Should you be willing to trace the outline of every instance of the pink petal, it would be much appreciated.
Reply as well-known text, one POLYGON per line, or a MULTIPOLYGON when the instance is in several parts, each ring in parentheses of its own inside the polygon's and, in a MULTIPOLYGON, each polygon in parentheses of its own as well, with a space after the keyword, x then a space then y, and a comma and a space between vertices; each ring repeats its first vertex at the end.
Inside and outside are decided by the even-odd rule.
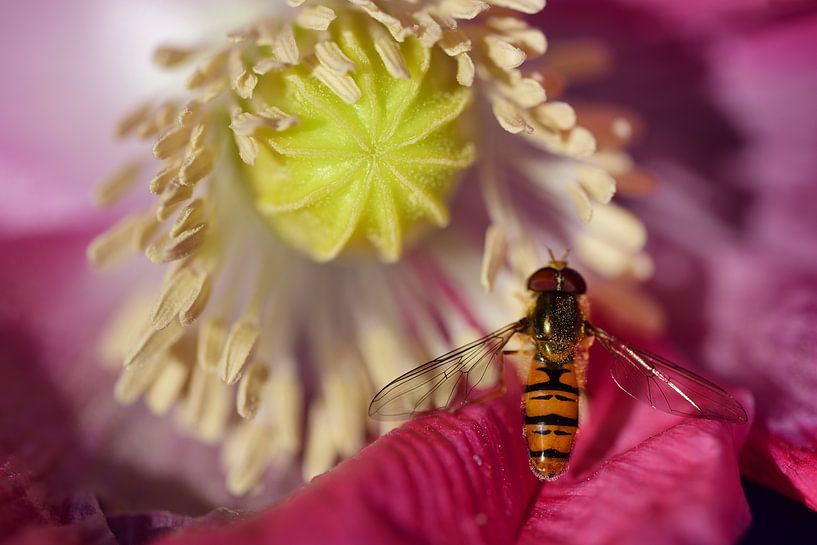
MULTIPOLYGON (((813 510, 817 510, 817 454, 811 445, 796 445, 782 437, 769 432, 758 426, 750 435, 748 443, 741 454, 740 463, 742 471, 747 477, 805 504, 813 510)), ((817 436, 812 439, 812 446, 817 440, 817 436)))
MULTIPOLYGON (((0 457, 0 542, 9 545, 36 545, 56 543, 92 545, 114 545, 116 540, 108 528, 105 517, 96 501, 91 497, 77 494, 69 495, 67 490, 57 487, 53 480, 42 474, 42 468, 30 466, 21 451, 14 455, 4 452, 0 457)), ((0 433, 8 433, 8 428, 4 425, 0 433)), ((7 450, 8 441, 4 438, 3 443, 7 450)))
POLYGON ((760 191, 774 193, 791 186, 813 186, 813 173, 817 171, 817 161, 813 152, 817 142, 817 116, 813 115, 817 100, 814 90, 817 86, 817 73, 813 68, 817 62, 817 15, 784 19, 721 41, 712 48, 708 55, 712 73, 712 94, 724 112, 729 114, 732 122, 741 132, 746 144, 736 164, 741 178, 760 191))
MULTIPOLYGON (((4 197, 0 202, 0 229, 7 232, 14 230, 45 230, 85 218, 92 214, 90 203, 91 188, 110 172, 124 156, 113 140, 113 123, 137 100, 132 91, 147 91, 141 81, 148 80, 150 40, 137 41, 119 28, 119 40, 114 32, 116 5, 104 6, 104 2, 87 1, 71 4, 46 0, 34 0, 25 4, 9 5, 0 21, 0 47, 5 53, 0 59, 0 71, 14 76, 4 79, 0 97, 5 106, 3 122, 0 126, 0 178, 10 181, 4 187, 4 197), (133 71, 129 77, 121 69, 123 51, 128 51, 128 66, 133 71)), ((147 23, 142 30, 153 27, 147 23)))
POLYGON ((236 512, 225 508, 215 510, 203 517, 195 518, 162 511, 153 511, 145 514, 133 513, 114 515, 107 515, 107 523, 116 537, 118 545, 139 545, 151 543, 170 532, 194 524, 199 528, 214 527, 235 520, 238 516, 236 512))
POLYGON ((722 256, 709 310, 710 334, 706 344, 708 357, 725 374, 751 388, 757 399, 757 422, 741 459, 742 469, 748 476, 803 502, 812 508, 817 508, 817 490, 814 479, 817 455, 813 447, 817 440, 817 404, 814 393, 817 388, 817 375, 813 363, 817 358, 817 336, 814 325, 817 320, 817 269, 783 261, 769 253, 734 252, 722 256))
POLYGON ((812 183, 797 186, 775 189, 764 194, 752 215, 754 220, 751 226, 757 245, 776 249, 775 253, 780 259, 797 263, 802 267, 815 266, 814 257, 808 252, 804 252, 803 248, 812 248, 817 246, 817 216, 813 212, 813 204, 817 199, 817 184, 812 183))
POLYGON ((543 486, 519 543, 622 544, 661 543, 732 544, 749 524, 750 514, 742 490, 735 456, 741 442, 729 426, 717 423, 684 421, 610 459, 584 481, 570 483, 558 481, 553 485, 543 486))
POLYGON ((326 475, 319 477, 285 503, 252 519, 213 533, 187 532, 167 543, 230 543, 236 545, 263 542, 299 543, 320 541, 324 543, 414 543, 431 539, 438 543, 504 543, 513 539, 526 513, 529 501, 538 483, 529 470, 527 457, 520 431, 522 426, 517 386, 515 392, 490 402, 469 407, 456 414, 441 414, 413 421, 384 437, 326 475))
MULTIPOLYGON (((731 26, 738 26, 749 21, 754 21, 758 18, 796 10, 799 1, 781 2, 779 6, 767 0, 688 0, 684 2, 666 2, 662 0, 619 0, 619 4, 632 8, 648 11, 670 24, 674 32, 682 31, 692 34, 697 34, 722 30, 731 26)), ((806 2, 802 0, 801 4, 805 6, 806 2)))

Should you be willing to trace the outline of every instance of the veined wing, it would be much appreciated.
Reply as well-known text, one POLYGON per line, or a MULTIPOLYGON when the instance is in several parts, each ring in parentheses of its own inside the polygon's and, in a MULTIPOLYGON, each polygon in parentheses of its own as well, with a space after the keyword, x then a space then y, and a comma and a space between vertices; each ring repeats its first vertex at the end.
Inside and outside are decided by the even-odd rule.
POLYGON ((403 419, 418 414, 446 408, 452 409, 457 408, 473 400, 477 387, 484 377, 490 365, 515 333, 523 330, 527 324, 527 320, 523 319, 506 326, 484 337, 434 359, 402 375, 383 388, 373 399, 369 407, 369 416, 380 420, 403 419))
POLYGON ((630 345, 595 326, 591 326, 590 330, 599 340, 604 348, 616 357, 611 369, 611 376, 618 386, 632 397, 670 414, 727 421, 737 423, 747 423, 747 413, 740 403, 730 394, 715 384, 665 359, 630 345))

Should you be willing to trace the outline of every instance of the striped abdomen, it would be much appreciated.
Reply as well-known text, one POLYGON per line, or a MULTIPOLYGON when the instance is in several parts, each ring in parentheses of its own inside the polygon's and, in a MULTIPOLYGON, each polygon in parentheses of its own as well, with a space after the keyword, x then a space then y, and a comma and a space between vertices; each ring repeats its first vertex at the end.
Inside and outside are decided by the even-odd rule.
POLYGON ((524 430, 529 450, 531 467, 539 478, 549 480, 555 479, 565 471, 572 448, 578 425, 579 393, 572 354, 560 362, 547 361, 541 356, 533 357, 523 396, 524 430))

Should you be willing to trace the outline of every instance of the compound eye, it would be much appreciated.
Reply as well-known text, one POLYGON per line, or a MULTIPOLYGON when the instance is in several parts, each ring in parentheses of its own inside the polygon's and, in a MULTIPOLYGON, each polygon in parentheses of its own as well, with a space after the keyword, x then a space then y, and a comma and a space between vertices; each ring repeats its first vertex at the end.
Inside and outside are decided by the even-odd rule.
POLYGON ((551 267, 546 267, 538 270, 529 277, 528 284, 528 289, 535 292, 544 292, 557 291, 559 282, 559 276, 560 272, 551 267))
POLYGON ((586 283, 582 276, 576 271, 570 268, 566 268, 559 272, 562 274, 562 283, 561 290, 567 292, 580 294, 584 294, 586 291, 586 283))

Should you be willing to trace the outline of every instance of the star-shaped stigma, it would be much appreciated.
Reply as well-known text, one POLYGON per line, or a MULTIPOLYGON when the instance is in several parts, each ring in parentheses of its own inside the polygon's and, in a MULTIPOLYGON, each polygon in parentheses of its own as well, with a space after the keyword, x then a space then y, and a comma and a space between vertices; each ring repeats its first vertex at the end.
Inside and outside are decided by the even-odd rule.
POLYGON ((415 233, 421 218, 441 227, 448 223, 446 201, 461 171, 471 164, 475 154, 474 145, 464 134, 472 92, 456 83, 456 62, 443 54, 425 47, 413 37, 398 46, 399 54, 387 64, 371 25, 356 21, 334 25, 329 46, 316 46, 316 52, 333 58, 337 70, 329 72, 323 65, 298 65, 263 78, 257 86, 255 100, 299 120, 284 131, 264 127, 257 132, 258 154, 254 165, 246 168, 258 211, 270 222, 281 237, 319 261, 331 260, 343 250, 373 246, 385 262, 399 259, 405 239, 415 233))

